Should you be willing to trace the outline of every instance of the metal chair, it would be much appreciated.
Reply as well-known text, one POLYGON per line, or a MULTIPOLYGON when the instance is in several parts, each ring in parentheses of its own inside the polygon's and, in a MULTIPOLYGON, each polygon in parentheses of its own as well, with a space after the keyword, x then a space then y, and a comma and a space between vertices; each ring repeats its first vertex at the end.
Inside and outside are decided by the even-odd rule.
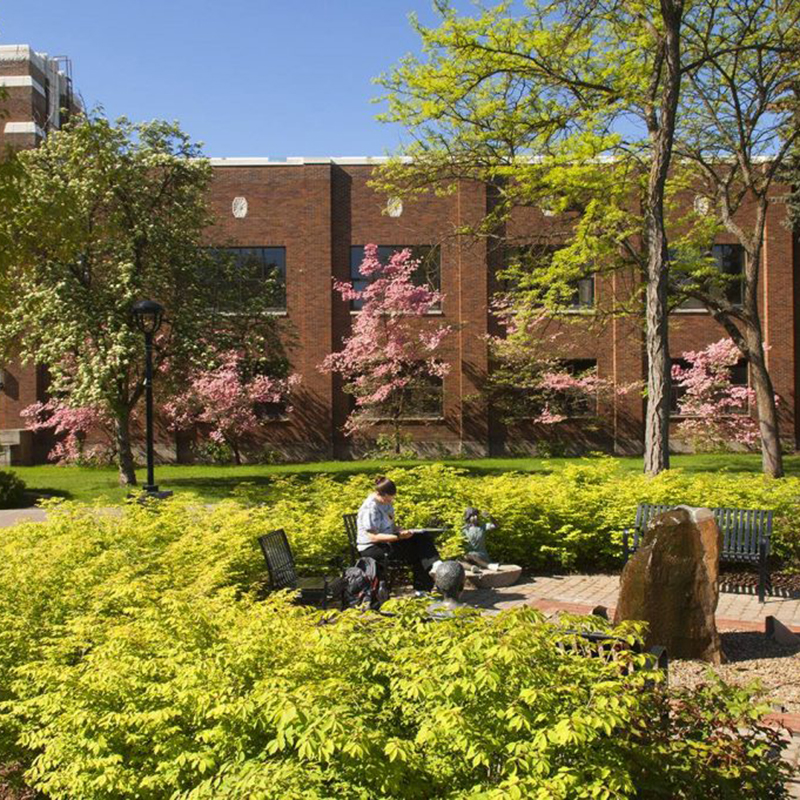
MULTIPOLYGON (((381 564, 389 589, 401 582, 408 582, 410 566, 401 558, 390 553, 386 560, 381 564)), ((357 513, 343 514, 343 521, 348 541, 351 562, 354 566, 360 556, 357 546, 357 513)))
POLYGON ((302 578, 298 576, 293 555, 285 533, 281 528, 258 537, 258 541, 266 563, 270 578, 270 586, 273 591, 288 589, 298 591, 301 604, 320 605, 323 609, 327 609, 329 601, 337 598, 341 601, 343 583, 341 578, 331 578, 327 576, 302 578))

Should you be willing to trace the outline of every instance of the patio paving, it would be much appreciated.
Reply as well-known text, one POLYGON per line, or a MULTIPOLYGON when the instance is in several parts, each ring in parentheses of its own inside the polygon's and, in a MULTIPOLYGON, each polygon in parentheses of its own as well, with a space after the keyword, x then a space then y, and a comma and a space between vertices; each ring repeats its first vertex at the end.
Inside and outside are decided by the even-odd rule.
MULTIPOLYGON (((533 577, 527 582, 500 589, 490 590, 467 589, 463 597, 464 602, 494 611, 525 604, 534 606, 546 612, 565 611, 575 613, 590 613, 593 608, 599 605, 606 606, 611 616, 616 605, 619 586, 619 575, 558 575, 533 577)), ((718 626, 722 629, 735 627, 742 628, 763 629, 765 616, 774 616, 786 625, 800 632, 800 597, 768 596, 765 603, 759 603, 758 598, 755 594, 733 592, 724 588, 721 592, 717 612, 718 626)))

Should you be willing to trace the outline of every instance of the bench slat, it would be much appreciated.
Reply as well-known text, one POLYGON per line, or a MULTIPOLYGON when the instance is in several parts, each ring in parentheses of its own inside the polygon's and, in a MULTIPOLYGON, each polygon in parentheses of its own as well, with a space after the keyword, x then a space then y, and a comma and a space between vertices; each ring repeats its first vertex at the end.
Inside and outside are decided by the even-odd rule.
MULTIPOLYGON (((759 598, 763 603, 766 585, 771 584, 767 568, 766 559, 769 554, 772 529, 773 511, 761 509, 744 509, 716 508, 712 510, 716 521, 723 535, 723 545, 719 560, 728 562, 760 564, 761 570, 759 584, 759 598)), ((662 504, 640 504, 637 508, 634 531, 632 552, 639 548, 640 542, 654 517, 675 507, 662 504)))

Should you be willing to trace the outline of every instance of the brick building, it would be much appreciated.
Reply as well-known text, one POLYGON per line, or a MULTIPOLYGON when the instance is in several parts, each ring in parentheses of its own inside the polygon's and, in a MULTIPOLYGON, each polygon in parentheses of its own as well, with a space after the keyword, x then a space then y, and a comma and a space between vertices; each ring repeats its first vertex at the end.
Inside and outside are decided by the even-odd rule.
MULTIPOLYGON (((347 335, 354 310, 333 291, 332 279, 353 280, 366 243, 377 243, 385 254, 395 247, 410 246, 425 258, 426 278, 440 288, 445 298, 434 316, 454 326, 440 353, 452 366, 437 395, 428 397, 423 409, 407 421, 406 430, 422 450, 480 455, 530 451, 553 434, 523 419, 504 422, 481 391, 490 368, 486 339, 494 324, 488 305, 496 286, 497 255, 488 252, 486 243, 453 235, 458 226, 482 216, 492 203, 484 186, 465 183, 447 197, 425 196, 403 206, 373 191, 367 184, 377 158, 291 158, 284 161, 212 158, 213 176, 210 200, 217 222, 209 234, 209 244, 234 248, 243 260, 260 262, 282 278, 286 289, 273 312, 295 342, 290 354, 292 367, 303 379, 290 413, 265 424, 265 443, 293 458, 349 455, 354 445, 341 434, 351 403, 334 376, 320 372, 317 366, 347 335)), ((632 291, 632 279, 619 274, 583 280, 568 325, 555 321, 564 331, 556 342, 557 353, 582 368, 595 365, 599 376, 622 386, 645 379, 643 320, 595 313, 632 291)), ((800 436, 797 424, 798 378, 798 257, 795 236, 782 224, 783 208, 775 203, 768 218, 760 292, 770 372, 781 401, 782 434, 793 447, 800 436)), ((576 448, 629 452, 641 451, 644 411, 640 393, 610 394, 559 427, 559 437, 576 448)), ((5 136, 29 137, 15 146, 31 146, 53 121, 47 115, 47 75, 51 61, 25 48, 0 48, 0 81, 13 93, 5 136)), ((9 455, 17 463, 43 460, 43 446, 21 431, 19 410, 44 394, 45 369, 5 365, 0 416, 0 441, 15 445, 9 455)), ((700 308, 680 308, 671 318, 671 351, 674 358, 720 339, 724 331, 700 308)), ((520 230, 543 231, 554 222, 546 211, 529 210, 512 222, 520 230)), ((733 272, 742 265, 739 248, 723 238, 715 250, 733 272)), ((161 449, 164 457, 176 457, 181 448, 165 440, 161 449)), ((737 380, 748 381, 745 364, 736 371, 737 380)))
MULTIPOLYGON (((64 56, 53 57, 34 51, 29 45, 0 45, 0 88, 6 93, 6 100, 0 104, 0 158, 7 148, 17 149, 34 147, 51 131, 60 127, 69 114, 79 110, 79 104, 73 93, 71 60, 64 56)), ((47 454, 48 443, 26 431, 19 412, 28 405, 45 396, 47 383, 46 371, 43 366, 28 367, 7 363, 0 373, 0 463, 30 464, 43 461, 47 454)))

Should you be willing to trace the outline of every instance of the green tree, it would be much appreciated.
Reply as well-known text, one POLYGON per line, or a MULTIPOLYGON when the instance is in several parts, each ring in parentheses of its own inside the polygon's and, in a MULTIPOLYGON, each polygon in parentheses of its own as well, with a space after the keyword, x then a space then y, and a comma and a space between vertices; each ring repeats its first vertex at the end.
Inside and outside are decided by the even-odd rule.
POLYGON ((100 408, 114 419, 121 484, 136 484, 131 438, 131 418, 144 390, 143 340, 131 317, 131 304, 146 297, 159 301, 166 309, 165 322, 156 339, 155 362, 159 400, 179 385, 190 364, 208 363, 210 353, 242 344, 242 335, 257 352, 274 333, 262 319, 258 329, 250 323, 270 300, 264 292, 241 291, 236 281, 237 264, 204 246, 204 231, 212 221, 206 204, 210 167, 198 148, 177 125, 159 121, 135 124, 123 118, 114 123, 95 113, 50 134, 39 148, 18 153, 5 185, 10 211, 0 221, 0 260, 7 270, 11 309, 0 321, 0 343, 26 361, 46 364, 52 377, 51 392, 72 406, 100 408))
POLYGON ((595 266, 599 255, 636 263, 645 277, 648 371, 645 470, 654 474, 668 466, 669 374, 667 283, 668 253, 663 210, 680 85, 680 38, 685 4, 671 0, 629 3, 562 0, 552 5, 529 0, 524 16, 512 17, 510 1, 461 19, 446 2, 436 3, 442 17, 439 28, 427 28, 413 21, 422 39, 424 60, 409 55, 380 82, 388 89, 386 120, 405 123, 415 139, 403 154, 411 157, 411 165, 398 158, 385 169, 377 185, 396 193, 411 192, 434 185, 453 188, 455 180, 478 180, 493 186, 493 209, 477 227, 481 234, 503 238, 503 225, 518 206, 546 206, 557 211, 580 210, 580 218, 566 218, 563 232, 573 242, 553 259, 554 268, 561 271, 561 284, 595 266), (637 120, 634 135, 625 137, 619 131, 630 118, 637 120), (614 158, 614 168, 604 170, 599 161, 614 158))
POLYGON ((800 138, 797 116, 800 106, 796 92, 800 78, 800 5, 796 1, 776 4, 767 0, 744 3, 729 0, 719 5, 719 20, 711 30, 690 30, 689 44, 697 65, 686 73, 675 145, 682 185, 696 196, 693 209, 674 226, 684 234, 674 236, 673 293, 678 300, 688 297, 699 300, 730 336, 749 365, 756 400, 764 473, 775 478, 784 475, 775 392, 767 366, 764 336, 759 309, 759 281, 769 207, 780 198, 777 182, 800 138), (728 233, 742 246, 745 256, 742 275, 732 274, 710 253, 714 237, 719 231, 728 233), (707 51, 715 53, 714 58, 702 58, 707 51))
MULTIPOLYGON (((734 42, 726 41, 722 19, 750 6, 738 0, 702 3, 600 0, 560 0, 549 4, 528 0, 524 15, 514 16, 509 1, 470 17, 459 17, 446 2, 437 3, 442 23, 435 29, 413 22, 422 39, 423 57, 408 56, 379 82, 388 90, 385 120, 405 124, 413 141, 383 169, 375 185, 393 194, 455 190, 459 180, 476 180, 491 186, 491 208, 479 222, 460 231, 508 242, 506 224, 519 206, 537 206, 562 215, 547 235, 565 244, 545 266, 537 265, 517 285, 518 300, 529 318, 532 307, 561 302, 570 295, 569 282, 589 270, 635 269, 643 284, 648 372, 644 470, 652 474, 668 467, 669 384, 668 309, 669 246, 666 229, 672 196, 681 187, 669 177, 676 129, 680 122, 680 95, 690 77, 720 55, 757 52, 772 33, 747 26, 748 35, 734 42)), ((615 297, 612 312, 630 312, 635 305, 615 297)))

